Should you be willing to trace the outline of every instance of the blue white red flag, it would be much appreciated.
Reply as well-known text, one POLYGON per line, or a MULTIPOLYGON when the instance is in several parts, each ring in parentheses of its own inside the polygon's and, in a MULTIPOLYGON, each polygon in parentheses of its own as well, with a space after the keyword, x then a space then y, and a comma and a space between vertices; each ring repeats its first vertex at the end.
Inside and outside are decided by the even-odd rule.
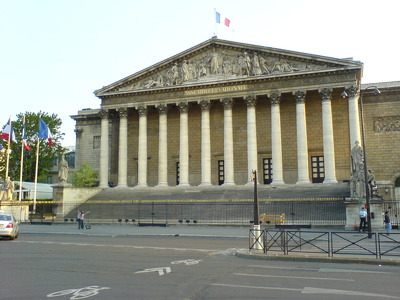
POLYGON ((48 141, 48 145, 51 146, 52 146, 52 140, 53 138, 49 128, 47 124, 40 118, 39 121, 39 126, 38 137, 40 138, 47 139, 48 141))
POLYGON ((25 121, 23 124, 22 142, 22 144, 26 150, 31 150, 31 149, 27 141, 26 126, 25 121))
MULTIPOLYGON (((220 24, 221 22, 221 14, 215 11, 216 15, 216 23, 220 24)), ((228 27, 230 26, 230 21, 229 19, 225 17, 224 19, 223 17, 224 21, 224 25, 228 27)))
POLYGON ((10 118, 7 123, 3 131, 0 135, 0 137, 7 141, 9 141, 10 140, 15 142, 16 141, 15 134, 11 125, 11 118, 10 118))

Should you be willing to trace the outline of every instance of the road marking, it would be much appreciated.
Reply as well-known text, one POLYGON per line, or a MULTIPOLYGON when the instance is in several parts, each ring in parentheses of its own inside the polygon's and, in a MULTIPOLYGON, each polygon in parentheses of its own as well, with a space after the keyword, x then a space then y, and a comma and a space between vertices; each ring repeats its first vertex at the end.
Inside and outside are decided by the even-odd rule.
POLYGON ((385 298, 400 299, 399 297, 392 296, 380 294, 376 294, 363 292, 351 291, 343 290, 327 289, 323 289, 310 287, 306 287, 302 289, 287 288, 279 287, 252 286, 243 285, 221 284, 215 283, 210 285, 213 286, 229 287, 238 288, 249 288, 253 289, 276 290, 291 291, 300 292, 303 294, 324 294, 339 295, 360 296, 385 298))
POLYGON ((145 273, 154 272, 158 272, 160 276, 165 275, 163 274, 168 273, 171 273, 171 268, 169 267, 162 267, 158 268, 153 268, 147 269, 140 271, 134 272, 137 273, 145 273), (165 273, 164 273, 164 269, 165 271, 165 273))
POLYGON ((78 289, 69 289, 51 293, 47 295, 47 298, 57 297, 64 296, 69 294, 73 294, 72 295, 69 299, 83 299, 88 298, 94 296, 98 294, 100 290, 109 289, 111 289, 108 287, 90 286, 78 289))
POLYGON ((282 278, 301 279, 322 280, 344 281, 348 282, 349 281, 356 281, 353 279, 343 279, 331 278, 313 277, 294 276, 284 276, 270 275, 256 274, 238 273, 234 273, 234 275, 256 277, 261 277, 278 278, 282 278))
POLYGON ((302 290, 302 294, 321 294, 342 295, 357 296, 376 297, 385 298, 400 299, 399 297, 392 296, 380 294, 369 293, 365 292, 351 291, 346 290, 326 289, 310 287, 306 287, 302 290))
POLYGON ((123 248, 144 249, 165 250, 187 251, 208 252, 223 251, 227 251, 225 250, 207 249, 191 248, 187 248, 165 247, 145 246, 123 245, 108 245, 100 244, 78 243, 74 243, 56 242, 34 241, 20 241, 22 240, 16 241, 12 241, 17 243, 46 244, 53 244, 64 245, 83 246, 104 247, 123 248))
POLYGON ((187 259, 189 260, 184 260, 174 261, 170 263, 173 264, 179 264, 184 263, 186 265, 192 265, 197 264, 201 261, 203 260, 187 259))

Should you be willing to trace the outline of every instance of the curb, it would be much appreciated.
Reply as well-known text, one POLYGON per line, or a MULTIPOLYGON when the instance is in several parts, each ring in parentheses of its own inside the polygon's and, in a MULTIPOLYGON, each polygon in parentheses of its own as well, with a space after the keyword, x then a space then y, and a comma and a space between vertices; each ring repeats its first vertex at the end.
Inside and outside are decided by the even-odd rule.
POLYGON ((380 265, 400 266, 400 260, 389 260, 361 258, 347 257, 336 258, 332 257, 315 256, 311 256, 305 255, 306 256, 295 255, 291 256, 285 255, 272 255, 255 253, 247 252, 249 253, 237 252, 234 255, 240 258, 255 259, 265 260, 284 261, 314 262, 335 263, 344 263, 359 264, 380 265))

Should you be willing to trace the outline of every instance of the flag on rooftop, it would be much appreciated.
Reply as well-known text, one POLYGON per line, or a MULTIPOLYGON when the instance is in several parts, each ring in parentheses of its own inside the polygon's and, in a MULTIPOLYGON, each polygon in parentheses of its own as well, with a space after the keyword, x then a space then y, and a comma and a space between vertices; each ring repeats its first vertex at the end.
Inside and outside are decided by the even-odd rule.
MULTIPOLYGON (((216 16, 216 23, 221 24, 221 14, 216 11, 215 10, 216 16)), ((224 17, 223 19, 224 21, 224 25, 228 27, 230 26, 230 20, 228 18, 224 17)))
POLYGON ((0 135, 0 137, 4 139, 5 141, 9 141, 10 140, 15 142, 16 140, 14 131, 11 125, 11 118, 10 118, 7 123, 3 131, 0 135))
POLYGON ((53 138, 49 128, 47 124, 40 118, 39 121, 39 126, 38 137, 40 138, 47 139, 48 141, 48 145, 51 146, 52 146, 52 140, 53 138))

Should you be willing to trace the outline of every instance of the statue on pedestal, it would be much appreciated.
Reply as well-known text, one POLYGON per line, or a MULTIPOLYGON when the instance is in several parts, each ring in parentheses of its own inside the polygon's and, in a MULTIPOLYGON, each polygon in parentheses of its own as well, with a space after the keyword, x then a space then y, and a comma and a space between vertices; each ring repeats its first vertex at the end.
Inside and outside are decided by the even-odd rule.
POLYGON ((15 188, 14 184, 10 179, 10 177, 7 177, 5 181, 0 188, 0 200, 3 201, 11 201, 15 188))
POLYGON ((59 169, 59 173, 58 174, 60 183, 62 184, 66 184, 67 183, 68 175, 68 164, 64 157, 64 155, 62 155, 62 157, 58 165, 59 169))

